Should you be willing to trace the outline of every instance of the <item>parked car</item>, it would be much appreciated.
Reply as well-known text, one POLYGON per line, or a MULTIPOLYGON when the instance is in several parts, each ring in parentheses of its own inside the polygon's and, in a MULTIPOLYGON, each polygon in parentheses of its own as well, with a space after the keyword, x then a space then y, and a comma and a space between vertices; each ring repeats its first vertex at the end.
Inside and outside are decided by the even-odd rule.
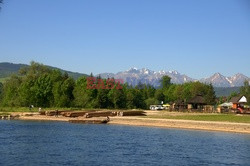
POLYGON ((150 105, 150 110, 163 110, 165 108, 161 105, 150 105))

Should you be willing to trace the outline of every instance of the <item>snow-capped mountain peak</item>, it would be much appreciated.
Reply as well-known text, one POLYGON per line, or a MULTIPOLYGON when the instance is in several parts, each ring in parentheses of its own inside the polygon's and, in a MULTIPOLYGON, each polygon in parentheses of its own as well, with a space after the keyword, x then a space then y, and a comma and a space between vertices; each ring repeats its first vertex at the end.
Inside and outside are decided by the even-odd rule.
POLYGON ((177 71, 173 70, 174 71, 169 71, 170 74, 175 74, 175 75, 179 74, 177 71))
POLYGON ((139 69, 135 67, 132 67, 129 69, 125 71, 137 71, 139 69))
POLYGON ((143 74, 151 74, 152 72, 152 71, 146 68, 143 68, 139 71, 143 74))
POLYGON ((166 71, 162 70, 161 70, 157 73, 162 74, 166 74, 166 71))
POLYGON ((181 84, 187 82, 194 81, 198 81, 206 83, 211 83, 216 87, 231 87, 242 86, 245 80, 248 80, 250 84, 250 78, 240 73, 238 73, 231 77, 227 77, 218 72, 209 77, 205 78, 199 80, 191 78, 174 70, 169 71, 161 70, 157 72, 155 71, 150 70, 146 68, 139 69, 135 67, 133 67, 128 70, 116 73, 116 74, 111 73, 107 73, 97 74, 99 75, 103 78, 108 78, 113 77, 118 79, 122 79, 129 84, 134 86, 138 84, 139 82, 147 84, 150 84, 156 87, 160 85, 160 80, 162 76, 167 75, 171 78, 171 82, 174 83, 181 84))
POLYGON ((242 86, 245 80, 249 80, 249 78, 248 77, 244 75, 239 73, 231 77, 226 77, 219 73, 215 73, 215 74, 210 77, 209 77, 205 79, 201 79, 201 82, 210 83, 212 83, 214 86, 219 87, 231 87, 242 86))

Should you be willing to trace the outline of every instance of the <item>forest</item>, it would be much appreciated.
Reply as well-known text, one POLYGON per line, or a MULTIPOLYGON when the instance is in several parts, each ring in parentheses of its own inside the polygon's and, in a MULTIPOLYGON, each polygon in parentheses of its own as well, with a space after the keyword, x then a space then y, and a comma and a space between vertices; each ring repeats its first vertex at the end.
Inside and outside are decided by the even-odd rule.
MULTIPOLYGON (((173 102, 177 100, 187 101, 198 94, 204 96, 207 104, 215 105, 223 102, 223 98, 217 99, 216 98, 213 86, 210 84, 206 84, 198 82, 191 82, 183 84, 171 84, 171 78, 167 76, 163 76, 161 82, 161 87, 156 89, 152 86, 139 83, 137 86, 133 87, 125 83, 118 85, 123 88, 115 88, 117 85, 112 88, 107 88, 91 89, 87 88, 87 81, 88 77, 83 76, 75 80, 66 73, 63 73, 56 69, 52 69, 42 64, 36 62, 32 62, 29 66, 24 67, 20 69, 18 74, 13 75, 3 83, 0 83, 0 106, 7 107, 26 107, 33 105, 36 107, 66 107, 89 108, 125 109, 148 109, 150 104, 158 104, 162 101, 165 103, 173 102)), ((249 94, 250 90, 248 82, 245 82, 245 85, 241 89, 241 93, 245 95, 249 99, 250 95, 249 94)), ((103 79, 104 84, 106 84, 107 80, 103 79)), ((232 94, 231 97, 239 94, 232 94)))

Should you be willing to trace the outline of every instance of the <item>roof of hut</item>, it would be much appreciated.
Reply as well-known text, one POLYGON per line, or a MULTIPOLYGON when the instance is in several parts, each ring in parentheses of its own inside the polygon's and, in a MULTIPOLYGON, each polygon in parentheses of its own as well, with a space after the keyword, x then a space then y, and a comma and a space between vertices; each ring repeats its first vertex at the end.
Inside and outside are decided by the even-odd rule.
POLYGON ((200 95, 198 95, 194 97, 187 102, 190 104, 206 104, 204 97, 200 95))
POLYGON ((246 97, 242 95, 241 96, 237 96, 232 98, 229 102, 235 103, 246 102, 247 102, 246 99, 246 97))
POLYGON ((185 104, 184 100, 179 99, 175 101, 175 104, 185 104))

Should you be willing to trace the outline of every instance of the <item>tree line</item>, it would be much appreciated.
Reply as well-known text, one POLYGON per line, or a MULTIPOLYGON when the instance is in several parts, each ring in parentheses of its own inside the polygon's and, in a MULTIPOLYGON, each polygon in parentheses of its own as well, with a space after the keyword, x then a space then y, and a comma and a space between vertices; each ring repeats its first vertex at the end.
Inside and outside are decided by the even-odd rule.
MULTIPOLYGON (((158 104, 162 101, 165 103, 173 102, 177 100, 187 101, 197 95, 202 95, 208 104, 216 104, 216 96, 212 85, 198 82, 191 82, 183 84, 171 84, 171 78, 167 76, 163 76, 161 82, 161 87, 156 89, 153 86, 140 83, 134 87, 131 86, 126 83, 119 85, 123 88, 117 89, 118 88, 108 89, 91 89, 87 88, 87 77, 81 77, 75 80, 66 73, 62 73, 58 70, 54 69, 50 69, 42 64, 31 62, 30 66, 21 68, 18 75, 13 75, 2 84, 0 84, 0 106, 19 107, 26 107, 30 105, 33 105, 37 107, 68 107, 91 108, 127 109, 148 109, 150 104, 158 104)), ((103 79, 105 84, 107 82, 103 79)))

